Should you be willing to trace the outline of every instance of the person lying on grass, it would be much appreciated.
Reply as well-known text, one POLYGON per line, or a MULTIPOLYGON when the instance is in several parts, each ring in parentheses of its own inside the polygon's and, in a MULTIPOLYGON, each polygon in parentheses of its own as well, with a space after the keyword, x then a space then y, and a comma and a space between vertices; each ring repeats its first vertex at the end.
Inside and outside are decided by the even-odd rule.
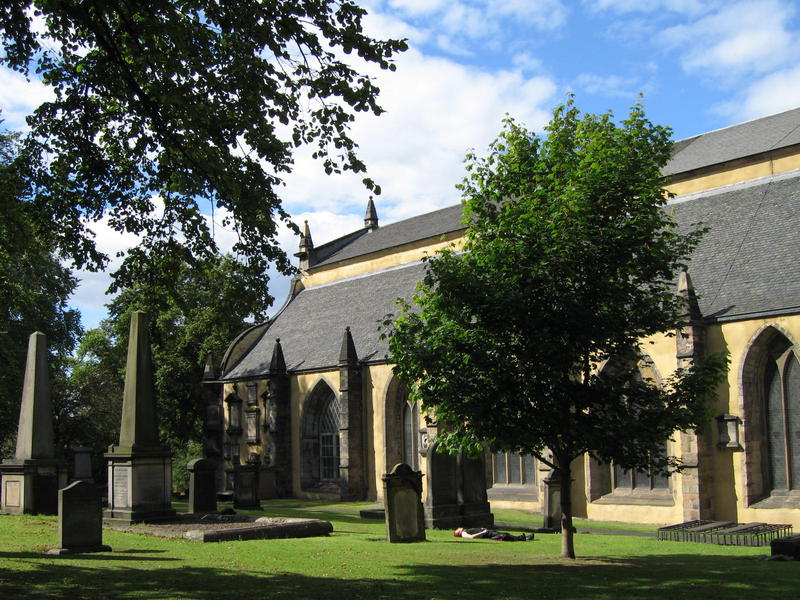
POLYGON ((484 528, 471 528, 467 529, 460 527, 454 531, 454 536, 469 539, 491 539, 497 541, 528 541, 534 539, 534 534, 527 534, 514 535, 509 533, 491 530, 484 528))

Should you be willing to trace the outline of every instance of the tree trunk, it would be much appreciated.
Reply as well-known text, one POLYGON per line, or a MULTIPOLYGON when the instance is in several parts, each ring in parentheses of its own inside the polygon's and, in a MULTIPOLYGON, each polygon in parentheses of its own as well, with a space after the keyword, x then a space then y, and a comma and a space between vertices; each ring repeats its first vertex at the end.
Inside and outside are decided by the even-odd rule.
POLYGON ((571 485, 571 461, 568 459, 563 459, 559 458, 559 465, 561 484, 560 496, 561 500, 561 524, 562 546, 562 558, 575 558, 573 533, 572 516, 571 485))

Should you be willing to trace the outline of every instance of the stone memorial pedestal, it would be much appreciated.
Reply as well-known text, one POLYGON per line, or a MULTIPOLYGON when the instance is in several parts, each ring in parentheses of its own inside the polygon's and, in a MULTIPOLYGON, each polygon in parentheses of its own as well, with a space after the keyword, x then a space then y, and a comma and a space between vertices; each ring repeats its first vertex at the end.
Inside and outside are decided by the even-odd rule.
POLYGON ((4 460, 0 466, 0 487, 2 498, 0 510, 12 514, 56 514, 58 509, 58 490, 67 484, 68 462, 56 457, 53 430, 53 417, 50 390, 46 336, 39 331, 30 336, 20 409, 15 457, 4 460))
POLYGON ((58 512, 59 518, 58 525, 59 547, 54 549, 48 550, 47 554, 54 555, 111 551, 111 547, 102 544, 102 513, 100 497, 94 484, 82 481, 76 481, 65 488, 58 491, 58 512))
POLYGON ((425 541, 425 523, 423 506, 421 501, 422 485, 422 473, 418 471, 413 471, 409 465, 403 463, 395 466, 389 474, 385 474, 382 478, 384 486, 385 516, 388 540, 392 543, 405 542, 425 541))
POLYGON ((149 339, 147 314, 136 310, 131 316, 119 445, 111 445, 105 457, 108 463, 108 507, 104 514, 105 520, 123 523, 134 523, 170 519, 177 513, 171 508, 171 453, 160 444, 153 386, 153 371, 149 339))

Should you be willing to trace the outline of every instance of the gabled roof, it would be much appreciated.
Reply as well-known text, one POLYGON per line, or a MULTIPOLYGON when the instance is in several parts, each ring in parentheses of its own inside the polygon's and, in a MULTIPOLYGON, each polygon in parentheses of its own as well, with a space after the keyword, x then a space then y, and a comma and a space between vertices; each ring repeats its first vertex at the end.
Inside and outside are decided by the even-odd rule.
POLYGON ((310 267, 327 265, 352 258, 461 230, 462 206, 459 204, 370 230, 366 229, 359 230, 361 234, 345 245, 336 247, 332 252, 328 249, 329 245, 337 244, 339 239, 315 249, 319 260, 311 262, 310 267))
MULTIPOLYGON (((758 313, 800 312, 800 252, 797 244, 800 224, 800 170, 677 198, 669 207, 682 229, 686 230, 699 221, 710 228, 692 257, 689 268, 703 316, 709 320, 745 318, 758 313)), ((380 339, 379 324, 388 313, 396 313, 395 298, 410 298, 424 273, 424 265, 418 262, 303 290, 286 305, 253 346, 222 378, 227 380, 253 378, 266 375, 276 339, 280 338, 288 369, 292 372, 336 368, 344 328, 349 325, 360 361, 382 361, 388 350, 386 341, 380 339)), ((440 221, 447 215, 451 224, 459 222, 460 206, 434 213, 440 221)), ((413 219, 421 224, 424 216, 413 219)))
POLYGON ((664 169, 665 175, 673 175, 794 145, 800 144, 800 107, 788 111, 764 117, 677 141, 674 146, 672 158, 664 169))

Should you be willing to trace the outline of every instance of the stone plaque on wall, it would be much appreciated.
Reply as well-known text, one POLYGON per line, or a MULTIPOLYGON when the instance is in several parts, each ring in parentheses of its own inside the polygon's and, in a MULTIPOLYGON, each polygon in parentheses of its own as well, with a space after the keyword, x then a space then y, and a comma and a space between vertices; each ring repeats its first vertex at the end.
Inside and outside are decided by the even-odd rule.
POLYGON ((248 444, 259 444, 259 431, 258 424, 260 413, 259 409, 248 409, 246 412, 246 438, 248 444))
POLYGON ((113 502, 114 506, 123 507, 128 506, 129 469, 125 468, 117 468, 113 470, 113 502))
POLYGON ((13 507, 17 507, 21 506, 21 481, 17 480, 6 480, 4 492, 5 505, 13 507))

